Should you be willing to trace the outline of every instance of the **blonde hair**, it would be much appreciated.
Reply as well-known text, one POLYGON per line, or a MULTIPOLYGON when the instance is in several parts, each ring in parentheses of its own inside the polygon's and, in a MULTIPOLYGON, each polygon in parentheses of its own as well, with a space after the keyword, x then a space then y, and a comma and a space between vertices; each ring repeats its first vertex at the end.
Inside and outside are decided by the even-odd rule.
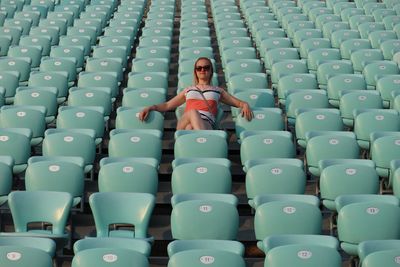
POLYGON ((200 60, 204 60, 208 61, 208 62, 210 66, 210 74, 208 82, 208 84, 211 84, 212 79, 214 71, 212 62, 209 58, 205 57, 201 57, 197 59, 194 64, 193 75, 193 81, 194 85, 197 85, 199 82, 199 80, 197 76, 196 69, 197 64, 200 60))

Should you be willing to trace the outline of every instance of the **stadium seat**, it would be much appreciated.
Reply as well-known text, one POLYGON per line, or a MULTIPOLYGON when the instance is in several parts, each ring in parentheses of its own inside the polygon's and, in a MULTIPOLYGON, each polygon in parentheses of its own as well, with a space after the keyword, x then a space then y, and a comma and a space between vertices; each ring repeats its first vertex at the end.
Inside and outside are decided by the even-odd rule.
POLYGON ((186 194, 182 195, 176 195, 170 200, 173 207, 171 214, 171 229, 173 238, 186 240, 191 239, 213 239, 232 240, 236 239, 239 225, 239 215, 236 207, 238 199, 233 195, 225 194, 186 194))
POLYGON ((227 144, 227 137, 226 132, 222 131, 210 130, 193 131, 187 130, 180 130, 175 132, 174 155, 175 159, 180 158, 194 157, 198 158, 204 157, 227 158, 228 149, 227 144))
POLYGON ((9 194, 8 204, 10 208, 14 223, 15 232, 2 232, 0 235, 10 237, 17 237, 21 236, 49 238, 53 239, 56 243, 56 249, 58 250, 64 247, 68 241, 69 235, 65 228, 69 216, 72 203, 72 196, 68 193, 64 192, 44 191, 15 191, 9 194), (28 225, 33 222, 45 222, 52 225, 51 229, 31 229, 28 225))
POLYGON ((154 158, 159 163, 161 159, 161 141, 162 134, 160 131, 147 129, 148 130, 138 129, 115 129, 110 132, 110 137, 108 149, 109 153, 109 157, 143 157, 154 158))
POLYGON ((144 193, 120 192, 101 192, 90 195, 89 202, 92 211, 96 227, 96 237, 120 237, 146 239, 151 240, 152 238, 148 234, 148 225, 155 203, 155 198, 152 194, 144 193), (110 225, 114 224, 125 224, 130 226, 126 228, 124 227, 115 227, 110 229, 110 225))
POLYGON ((227 194, 231 192, 232 180, 230 169, 231 164, 229 160, 221 158, 183 158, 172 161, 173 169, 171 180, 172 194, 201 193, 223 193, 227 194))
POLYGON ((130 264, 134 264, 140 267, 148 267, 149 263, 147 257, 141 253, 127 248, 94 248, 92 249, 87 249, 79 252, 73 257, 71 266, 73 267, 96 266, 103 267, 111 265, 117 267, 122 267, 130 264))
POLYGON ((307 143, 305 155, 306 157, 308 170, 313 176, 320 177, 319 162, 320 160, 329 159, 336 159, 340 158, 347 159, 355 159, 359 158, 359 154, 360 150, 357 142, 355 134, 352 132, 325 131, 319 132, 315 132, 311 131, 306 134, 306 139, 307 143))
POLYGON ((48 158, 41 161, 28 162, 28 166, 25 172, 25 185, 26 191, 53 191, 66 192, 70 193, 73 198, 72 207, 77 206, 82 200, 84 189, 84 171, 82 167, 71 160, 60 158, 48 158))
POLYGON ((68 94, 68 77, 67 73, 63 72, 51 71, 46 72, 36 71, 38 72, 33 71, 29 77, 28 86, 37 87, 53 87, 57 88, 57 103, 59 104, 64 103, 66 99, 68 94))
POLYGON ((282 131, 243 131, 240 137, 241 143, 240 152, 241 162, 243 167, 248 160, 267 158, 294 158, 296 153, 295 151, 295 147, 292 140, 292 135, 290 132, 282 131), (260 147, 263 146, 263 149, 260 147))
POLYGON ((181 267, 190 265, 192 266, 199 265, 208 264, 216 262, 224 266, 241 267, 247 266, 243 257, 237 254, 228 251, 217 249, 213 249, 205 248, 203 249, 195 249, 178 252, 171 256, 168 262, 168 267, 181 267))
MULTIPOLYGON (((1 257, 0 264, 4 266, 29 266, 36 265, 34 266, 52 267, 53 265, 52 259, 50 255, 43 251, 37 248, 24 246, 25 245, 4 245, 0 247, 0 253, 1 257), (14 262, 18 261, 18 263, 14 262)), ((28 240, 32 242, 36 240, 28 240)))
POLYGON ((353 111, 354 117, 354 133, 357 137, 357 141, 360 147, 367 150, 370 149, 371 141, 370 136, 373 132, 384 131, 399 131, 400 127, 400 121, 398 112, 394 110, 376 109, 362 109, 353 111))
POLYGON ((100 169, 98 179, 99 192, 130 192, 149 193, 154 195, 157 193, 158 183, 158 175, 157 170, 158 164, 154 165, 147 161, 149 159, 137 158, 103 158, 100 162, 100 169))

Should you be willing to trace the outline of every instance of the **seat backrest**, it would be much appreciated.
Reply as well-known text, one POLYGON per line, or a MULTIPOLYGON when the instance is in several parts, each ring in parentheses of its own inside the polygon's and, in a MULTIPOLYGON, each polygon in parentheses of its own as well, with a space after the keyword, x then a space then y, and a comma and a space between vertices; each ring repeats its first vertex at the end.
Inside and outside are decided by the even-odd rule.
POLYGON ((113 224, 129 224, 134 226, 134 231, 122 230, 121 231, 126 237, 135 238, 147 238, 148 236, 147 232, 150 219, 155 203, 155 196, 147 193, 115 192, 103 192, 92 194, 89 199, 89 203, 94 217, 96 228, 96 237, 108 237, 113 236, 113 232, 115 231, 118 237, 118 230, 110 230, 109 227, 113 224))
POLYGON ((75 267, 94 266, 102 267, 109 266, 121 267, 126 266, 133 263, 139 267, 148 267, 149 265, 148 260, 146 256, 136 251, 130 249, 124 248, 96 248, 92 249, 89 249, 78 252, 73 258, 71 266, 75 267))
POLYGON ((168 267, 174 267, 193 266, 207 264, 211 264, 217 262, 223 266, 242 267, 246 266, 245 262, 242 256, 234 253, 222 250, 216 249, 194 249, 192 250, 182 251, 175 254, 171 256, 168 263, 168 267))
POLYGON ((8 202, 13 218, 15 230, 17 232, 28 232, 28 224, 32 222, 47 222, 52 224, 52 233, 60 235, 65 233, 65 228, 72 204, 72 198, 71 194, 65 192, 43 191, 14 191, 9 194, 8 202))
POLYGON ((202 199, 204 200, 189 200, 178 203, 174 207, 171 214, 171 228, 173 238, 178 239, 236 239, 239 223, 239 215, 236 206, 222 201, 202 199))
POLYGON ((0 265, 5 266, 16 266, 21 267, 36 266, 49 267, 53 266, 52 259, 50 255, 43 251, 37 248, 29 247, 21 245, 4 245, 0 247, 0 253, 1 257, 0 261, 0 265))

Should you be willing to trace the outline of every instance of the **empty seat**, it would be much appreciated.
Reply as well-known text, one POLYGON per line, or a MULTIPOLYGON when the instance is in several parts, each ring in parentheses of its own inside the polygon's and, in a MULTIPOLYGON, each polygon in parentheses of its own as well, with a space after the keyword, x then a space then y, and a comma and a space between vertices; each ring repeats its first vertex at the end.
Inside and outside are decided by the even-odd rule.
POLYGON ((230 193, 231 191, 232 181, 230 169, 230 161, 226 159, 216 158, 198 158, 194 159, 189 158, 185 159, 177 159, 172 162, 173 170, 171 178, 172 194, 199 193, 230 193))
POLYGON ((100 169, 98 177, 99 192, 134 192, 149 193, 155 195, 158 187, 158 175, 157 170, 158 164, 151 161, 151 159, 145 158, 117 158, 113 157, 111 158, 103 158, 100 162, 100 169))
POLYGON ((241 143, 240 152, 241 162, 244 166, 248 160, 264 158, 293 158, 296 154, 294 145, 292 139, 292 135, 290 132, 282 131, 245 131, 240 135, 241 143))
POLYGON ((94 217, 96 228, 96 237, 114 237, 137 238, 150 238, 147 232, 149 222, 155 203, 155 198, 152 194, 144 193, 118 192, 103 192, 92 194, 89 199, 89 203, 94 217), (125 224, 129 226, 129 228, 111 228, 109 227, 114 224, 125 224), (129 206, 125 204, 130 203, 129 206))
POLYGON ((213 130, 202 130, 200 131, 196 130, 194 131, 186 130, 175 131, 174 157, 176 158, 197 157, 203 157, 227 158, 228 149, 226 132, 213 130))
POLYGON ((173 207, 171 214, 171 229, 173 238, 178 239, 213 239, 232 240, 236 239, 239 225, 239 215, 236 207, 237 203, 237 199, 234 195, 224 194, 188 194, 186 195, 176 195, 172 197, 171 203, 173 207))
POLYGON ((118 267, 126 266, 128 264, 133 264, 139 267, 148 267, 149 265, 147 257, 141 253, 131 249, 123 248, 94 248, 85 250, 79 252, 73 257, 71 266, 76 267, 82 267, 92 265, 99 266, 99 267, 112 265, 118 267))

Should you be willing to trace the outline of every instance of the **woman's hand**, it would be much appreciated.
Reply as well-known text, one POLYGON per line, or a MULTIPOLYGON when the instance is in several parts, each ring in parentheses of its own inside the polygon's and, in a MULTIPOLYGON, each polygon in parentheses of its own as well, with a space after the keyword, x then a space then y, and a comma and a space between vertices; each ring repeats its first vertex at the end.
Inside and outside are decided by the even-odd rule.
POLYGON ((243 102, 241 106, 241 116, 246 118, 249 121, 251 121, 254 116, 254 115, 250 107, 247 102, 243 102))
POLYGON ((145 121, 147 118, 151 110, 153 110, 153 106, 149 107, 144 108, 141 112, 140 112, 138 117, 140 121, 145 121))

